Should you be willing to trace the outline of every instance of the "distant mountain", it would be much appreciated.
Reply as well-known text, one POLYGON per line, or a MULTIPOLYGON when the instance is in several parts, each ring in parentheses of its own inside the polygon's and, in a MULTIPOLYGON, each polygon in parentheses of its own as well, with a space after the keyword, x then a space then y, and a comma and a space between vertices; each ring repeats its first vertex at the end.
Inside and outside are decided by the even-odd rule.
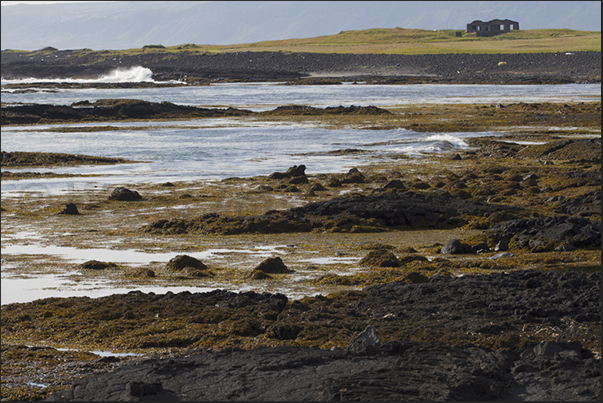
POLYGON ((137 48, 151 44, 169 46, 189 43, 225 45, 282 39, 303 38, 334 34, 341 31, 375 28, 465 29, 467 23, 477 19, 486 20, 498 18, 518 21, 521 29, 562 28, 596 31, 601 31, 601 1, 353 1, 117 1, 43 5, 21 4, 1 7, 1 49, 35 50, 48 46, 60 49, 120 49, 137 48))

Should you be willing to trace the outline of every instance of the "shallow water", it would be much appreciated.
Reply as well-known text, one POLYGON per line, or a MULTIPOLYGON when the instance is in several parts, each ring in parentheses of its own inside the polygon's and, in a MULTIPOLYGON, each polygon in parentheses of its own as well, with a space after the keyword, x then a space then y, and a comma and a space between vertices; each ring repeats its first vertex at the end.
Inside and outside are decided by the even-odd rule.
MULTIPOLYGON (((481 84, 457 85, 437 84, 405 85, 322 85, 300 86, 280 85, 272 83, 234 83, 230 84, 215 84, 210 86, 125 89, 61 89, 52 93, 40 88, 40 92, 26 93, 2 92, 2 102, 14 102, 68 105, 72 103, 87 100, 91 102, 107 98, 127 98, 158 102, 169 101, 177 104, 207 107, 217 106, 247 109, 256 111, 272 109, 281 105, 300 104, 318 107, 341 106, 367 106, 371 105, 381 107, 401 105, 432 103, 468 103, 549 102, 578 102, 601 99, 601 84, 527 85, 487 85, 481 84)), ((32 82, 31 88, 36 88, 32 82)))

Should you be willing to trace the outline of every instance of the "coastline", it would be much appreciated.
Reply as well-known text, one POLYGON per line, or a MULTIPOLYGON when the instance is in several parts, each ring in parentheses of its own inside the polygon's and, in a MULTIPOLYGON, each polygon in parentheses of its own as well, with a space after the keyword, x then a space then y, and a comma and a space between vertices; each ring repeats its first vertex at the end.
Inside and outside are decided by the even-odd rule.
MULTIPOLYGON (((491 105, 408 107, 393 114, 324 115, 286 113, 269 119, 320 121, 332 127, 361 125, 376 127, 411 127, 418 131, 469 131, 508 128, 506 136, 470 140, 473 148, 460 153, 431 156, 419 165, 410 158, 358 167, 362 180, 331 174, 295 175, 231 178, 209 186, 201 181, 168 187, 157 185, 137 186, 145 201, 109 201, 106 194, 91 194, 80 207, 81 216, 58 215, 59 210, 73 200, 71 195, 31 200, 26 207, 18 200, 2 200, 3 234, 13 234, 31 225, 62 246, 92 246, 120 239, 120 248, 187 253, 230 245, 241 251, 263 245, 288 245, 283 263, 297 274, 315 274, 298 284, 315 290, 315 296, 294 299, 270 289, 287 283, 294 273, 269 273, 263 280, 250 277, 259 261, 237 253, 226 254, 219 264, 207 263, 209 271, 172 272, 163 261, 141 267, 73 268, 88 278, 110 278, 123 284, 203 284, 209 279, 265 287, 263 292, 166 293, 162 294, 133 293, 99 298, 48 299, 2 306, 3 398, 24 399, 94 400, 100 396, 127 399, 165 398, 179 390, 175 374, 183 368, 202 368, 204 360, 222 360, 227 366, 244 359, 261 369, 265 354, 275 354, 282 361, 279 368, 295 373, 299 383, 313 378, 296 371, 328 362, 355 363, 358 373, 393 397, 418 398, 429 392, 419 387, 414 395, 397 394, 369 365, 380 361, 388 374, 405 377, 396 361, 425 350, 454 357, 482 357, 486 375, 478 379, 468 374, 463 382, 486 384, 492 397, 552 398, 541 390, 518 392, 507 385, 528 385, 518 369, 503 387, 494 375, 504 368, 532 366, 531 381, 551 382, 550 390, 593 401, 600 397, 600 376, 591 370, 600 364, 600 268, 600 136, 600 102, 567 105, 519 104, 497 108, 491 105), (463 218, 446 229, 440 219, 428 218, 405 229, 369 217, 365 222, 351 214, 342 222, 327 214, 316 231, 263 232, 260 226, 249 232, 226 234, 189 225, 208 209, 232 223, 279 218, 272 210, 288 211, 287 222, 297 218, 294 208, 357 198, 402 197, 411 193, 439 200, 494 204, 511 209, 485 213, 460 208, 453 216, 463 218), (579 219, 595 224, 593 244, 582 244, 562 232, 536 245, 512 237, 507 250, 496 249, 499 239, 490 230, 513 220, 524 220, 547 232, 555 227, 544 227, 546 217, 562 220, 560 226, 579 219), (363 264, 363 271, 336 274, 358 264, 324 264, 304 262, 308 258, 341 256, 360 262, 376 251, 388 258, 390 251, 399 265, 363 264), (162 220, 180 220, 184 233, 146 232, 145 228, 162 220), (546 373, 546 365, 535 358, 569 369, 557 375, 566 381, 563 392, 546 373), (378 336, 358 351, 351 341, 371 324, 378 336), (84 352, 101 348, 145 355, 105 357, 84 352), (470 247, 459 253, 442 253, 442 248, 453 238, 470 247), (191 206, 201 200, 206 205, 183 216, 172 212, 179 206, 191 206), (165 371, 139 380, 138 376, 150 363, 165 371), (118 376, 124 383, 116 396, 101 386, 115 383, 118 376), (580 297, 586 302, 580 307, 565 308, 563 303, 580 297), (94 396, 75 393, 83 383, 95 391, 94 396), (456 315, 441 306, 443 299, 458 307, 456 315), (470 298, 471 290, 482 289, 489 297, 470 298), (206 304, 203 311, 185 311, 189 304, 206 304), (505 288, 523 291, 512 302, 505 288), (30 363, 39 369, 26 371, 20 363, 30 363), (470 300, 477 305, 459 308, 470 300), (384 307, 398 299, 401 305, 384 307), (140 309, 154 313, 139 316, 140 309), (151 213, 160 207, 166 214, 151 213), (519 354, 531 362, 516 360, 519 354), (183 309, 179 316, 168 313, 183 309), (469 282, 482 281, 478 287, 469 282)), ((314 389, 328 398, 365 395, 371 389, 358 382, 353 385, 333 376, 314 389)), ((61 273, 66 264, 38 259, 28 256, 30 266, 45 273, 61 273)), ((438 374, 449 380, 436 387, 441 396, 470 397, 446 392, 453 384, 450 371, 438 374)), ((238 382, 252 367, 228 372, 238 382)), ((287 401, 287 388, 284 383, 278 399, 287 401)), ((267 371, 254 382, 271 379, 267 371)), ((250 399, 266 395, 248 393, 250 399)), ((429 380, 429 369, 420 372, 429 380)), ((425 352, 422 360, 435 358, 425 352)), ((3 255, 3 265, 12 261, 3 255)))
POLYGON ((212 54, 198 54, 183 52, 176 57, 167 57, 161 52, 106 58, 102 52, 85 52, 74 50, 47 52, 14 52, 2 51, 1 60, 3 78, 8 79, 33 77, 38 78, 66 78, 73 77, 92 78, 108 74, 114 70, 142 66, 152 70, 154 79, 159 81, 182 80, 191 85, 206 85, 212 82, 253 81, 283 81, 306 84, 340 81, 360 80, 375 83, 449 83, 520 84, 601 83, 601 52, 532 53, 512 54, 453 54, 431 55, 345 54, 296 53, 274 52, 243 52, 212 54))

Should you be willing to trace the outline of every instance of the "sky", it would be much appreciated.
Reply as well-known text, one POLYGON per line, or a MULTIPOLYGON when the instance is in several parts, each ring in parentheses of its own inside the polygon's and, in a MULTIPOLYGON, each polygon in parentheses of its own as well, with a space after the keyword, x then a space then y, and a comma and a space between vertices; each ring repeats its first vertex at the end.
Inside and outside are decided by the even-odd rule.
POLYGON ((463 30, 472 20, 509 19, 520 22, 520 29, 568 28, 576 30, 601 31, 601 1, 595 1, 53 1, 2 1, 1 49, 35 50, 50 46, 60 49, 130 49, 152 44, 171 46, 186 44, 219 45, 250 43, 273 40, 312 37, 337 34, 342 31, 378 28, 449 29, 463 30))
POLYGON ((20 4, 45 4, 66 3, 90 3, 93 1, 78 1, 74 0, 68 1, 55 1, 50 0, 46 1, 0 1, 0 2, 2 6, 6 6, 20 4))

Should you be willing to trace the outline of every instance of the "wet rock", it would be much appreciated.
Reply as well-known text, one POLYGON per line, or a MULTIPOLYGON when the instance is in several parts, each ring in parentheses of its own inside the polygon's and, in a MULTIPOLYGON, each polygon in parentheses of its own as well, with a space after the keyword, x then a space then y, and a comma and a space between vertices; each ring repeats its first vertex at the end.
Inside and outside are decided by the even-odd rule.
POLYGON ((114 263, 110 262, 104 262, 96 260, 90 260, 85 262, 78 266, 81 269, 98 270, 102 270, 110 268, 115 268, 119 267, 114 263))
POLYGON ((125 349, 191 347, 182 355, 163 359, 152 357, 91 374, 88 366, 71 386, 53 395, 49 400, 100 401, 132 400, 127 384, 140 381, 150 386, 158 381, 174 400, 189 401, 218 400, 273 401, 358 400, 419 401, 534 400, 601 400, 600 361, 593 353, 600 344, 600 269, 589 272, 520 270, 483 275, 439 276, 426 283, 394 282, 372 286, 365 289, 288 301, 285 295, 217 290, 205 293, 143 293, 139 291, 91 299, 86 297, 56 298, 22 304, 8 304, 2 308, 3 331, 12 336, 20 328, 32 335, 49 337, 47 328, 78 330, 78 342, 97 340, 110 328, 119 329, 119 336, 100 339, 109 345, 125 349), (353 355, 346 347, 370 322, 379 337, 367 337, 377 352, 372 355, 353 355), (157 317, 178 329, 176 338, 157 330, 157 317), (268 344, 281 341, 292 345, 272 348, 258 347, 266 334, 268 344), (244 347, 213 351, 211 346, 227 344, 244 347), (562 327, 567 343, 559 341, 556 327, 562 327), (335 348, 317 348, 324 345, 335 348))
POLYGON ((341 180, 334 176, 332 176, 327 180, 326 184, 327 186, 332 188, 336 187, 340 187, 342 184, 341 180))
POLYGON ((133 191, 124 187, 116 187, 109 196, 109 200, 122 201, 139 201, 143 199, 141 195, 137 191, 133 191))
POLYGON ((57 214, 74 215, 79 215, 80 213, 77 208, 77 206, 73 203, 69 203, 57 214))
POLYGON ((56 121, 105 120, 109 118, 116 120, 133 119, 152 119, 172 117, 207 117, 230 116, 247 116, 253 112, 234 108, 220 109, 212 109, 181 105, 177 105, 169 102, 163 102, 157 103, 132 99, 102 99, 94 102, 84 101, 80 103, 75 103, 69 106, 65 105, 32 104, 2 107, 2 124, 9 123, 23 123, 28 122, 33 123, 43 121, 56 121))
POLYGON ((275 172, 270 175, 269 176, 270 179, 279 180, 283 179, 288 178, 288 175, 286 173, 280 172, 275 172))
POLYGON ((418 180, 411 185, 413 188, 422 190, 429 189, 431 186, 427 183, 420 180, 418 180))
POLYGON ((2 166, 63 166, 87 164, 115 164, 128 162, 127 160, 119 158, 113 158, 84 155, 78 155, 62 153, 27 152, 11 152, 1 151, 0 156, 0 162, 2 166))

